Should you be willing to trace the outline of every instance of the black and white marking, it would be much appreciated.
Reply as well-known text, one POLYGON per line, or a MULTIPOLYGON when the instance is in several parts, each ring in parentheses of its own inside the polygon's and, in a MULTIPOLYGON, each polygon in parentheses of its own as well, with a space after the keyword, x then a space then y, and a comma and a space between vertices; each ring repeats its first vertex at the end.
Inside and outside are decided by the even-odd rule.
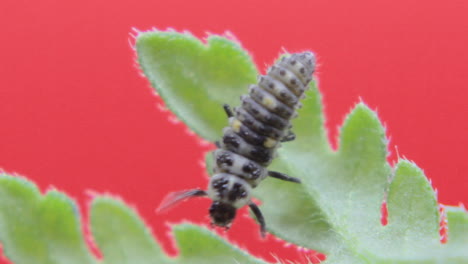
POLYGON ((279 172, 269 171, 266 168, 272 161, 281 142, 295 140, 295 135, 291 130, 291 119, 297 116, 296 109, 301 107, 300 101, 308 87, 315 69, 315 55, 310 52, 302 52, 284 56, 279 62, 269 68, 267 74, 258 78, 258 84, 250 86, 248 95, 241 96, 241 105, 232 110, 227 104, 223 106, 229 120, 229 126, 223 129, 223 138, 215 145, 219 148, 214 151, 214 174, 209 183, 207 191, 197 189, 174 193, 162 202, 158 210, 163 210, 187 198, 193 197, 208 196, 213 202, 209 210, 213 224, 228 229, 236 215, 236 210, 246 205, 250 207, 259 222, 262 236, 266 233, 266 226, 264 218, 259 208, 251 200, 252 189, 258 186, 260 182, 268 176, 290 182, 301 183, 298 179, 279 172))

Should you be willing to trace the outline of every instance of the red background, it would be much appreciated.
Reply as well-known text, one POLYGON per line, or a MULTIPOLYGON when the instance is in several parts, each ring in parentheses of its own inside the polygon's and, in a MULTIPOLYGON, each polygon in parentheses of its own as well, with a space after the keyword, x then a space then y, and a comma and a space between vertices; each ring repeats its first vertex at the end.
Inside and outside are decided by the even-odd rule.
MULTIPOLYGON (((261 70, 275 59, 283 47, 290 51, 311 49, 318 53, 320 88, 323 93, 330 139, 336 142, 337 130, 346 112, 361 98, 380 114, 391 139, 390 149, 394 158, 396 145, 401 155, 413 160, 422 167, 439 192, 440 203, 449 204, 468 203, 467 161, 468 67, 468 2, 463 0, 439 1, 373 1, 310 0, 306 1, 238 1, 230 3, 223 1, 67 1, 53 0, 33 1, 1 0, 0 5, 0 168, 11 173, 15 172, 36 181, 43 191, 52 185, 76 198, 84 209, 89 201, 88 190, 118 194, 131 204, 135 205, 169 252, 176 252, 169 239, 167 221, 178 222, 184 219, 207 225, 207 200, 199 200, 186 203, 164 215, 155 215, 154 209, 169 191, 205 186, 207 181, 199 162, 206 147, 200 146, 196 138, 188 135, 183 124, 172 124, 157 107, 161 100, 155 97, 147 81, 140 77, 133 63, 134 55, 128 44, 131 27, 146 30, 154 26, 160 29, 188 30, 202 38, 206 32, 222 33, 226 30, 233 32, 254 57, 261 70)), ((227 236, 241 246, 271 261, 270 251, 283 258, 298 260, 304 259, 303 254, 287 248, 270 236, 265 242, 258 239, 256 223, 246 217, 240 217, 227 236)))

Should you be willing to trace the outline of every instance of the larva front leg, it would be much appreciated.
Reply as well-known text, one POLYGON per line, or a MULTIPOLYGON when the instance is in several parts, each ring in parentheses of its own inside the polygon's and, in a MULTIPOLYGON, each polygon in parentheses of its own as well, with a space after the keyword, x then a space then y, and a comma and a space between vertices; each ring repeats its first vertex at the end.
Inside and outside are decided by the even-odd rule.
POLYGON ((248 205, 254 214, 256 218, 260 225, 260 231, 262 238, 264 238, 266 234, 266 224, 263 215, 257 205, 251 201, 250 201, 248 205))

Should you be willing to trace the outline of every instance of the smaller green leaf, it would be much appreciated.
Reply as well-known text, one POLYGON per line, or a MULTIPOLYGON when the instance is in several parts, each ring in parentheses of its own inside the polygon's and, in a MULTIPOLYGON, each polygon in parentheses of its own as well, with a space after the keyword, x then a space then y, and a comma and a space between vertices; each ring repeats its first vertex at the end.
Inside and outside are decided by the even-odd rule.
POLYGON ((148 264, 152 263, 156 264, 169 263, 170 261, 164 254, 159 246, 155 242, 151 234, 137 214, 123 203, 121 201, 107 197, 94 198, 91 208, 91 229, 96 243, 103 254, 106 263, 119 264, 148 264))
POLYGON ((240 264, 238 263, 247 264, 266 264, 266 262, 256 259, 228 243, 216 235, 204 228, 188 224, 174 226, 175 237, 180 250, 180 255, 178 259, 179 263, 184 264, 188 263, 193 264, 240 264))
POLYGON ((77 264, 96 263, 89 253, 82 233, 79 214, 75 203, 63 194, 56 191, 49 191, 45 196, 41 195, 36 186, 21 178, 10 176, 6 174, 0 174, 0 237, 6 256, 16 264, 77 264))
MULTIPOLYGON (((40 194, 36 186, 24 179, 0 173, 0 239, 6 256, 16 264, 91 264, 96 263, 85 243, 80 225, 78 210, 72 200, 62 193, 55 191, 50 191, 44 197, 40 194)), ((242 263, 264 264, 266 263, 254 258, 246 253, 231 245, 215 234, 203 228, 187 224, 174 227, 181 254, 178 258, 168 258, 156 242, 150 232, 136 213, 119 200, 108 197, 98 197, 93 200, 90 213, 91 227, 95 242, 103 254, 105 263, 120 264, 135 264, 202 263, 206 264, 231 263, 238 261, 242 263)))
POLYGON ((212 264, 225 263, 237 263, 235 261, 239 261, 238 263, 249 263, 262 264, 266 263, 252 257, 226 242, 221 238, 210 231, 203 228, 187 224, 174 226, 174 232, 180 253, 177 258, 169 258, 165 254, 154 240, 150 232, 136 213, 122 202, 118 200, 107 197, 99 197, 93 201, 91 209, 91 227, 94 238, 98 246, 103 254, 105 263, 118 264, 135 264, 194 263, 212 264))

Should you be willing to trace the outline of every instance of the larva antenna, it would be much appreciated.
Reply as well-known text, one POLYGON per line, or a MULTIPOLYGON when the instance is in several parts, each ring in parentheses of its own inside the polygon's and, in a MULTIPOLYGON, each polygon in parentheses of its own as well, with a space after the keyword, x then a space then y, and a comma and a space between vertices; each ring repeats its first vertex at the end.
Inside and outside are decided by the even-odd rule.
POLYGON ((174 206, 181 202, 189 198, 196 197, 202 197, 207 195, 207 193, 203 190, 196 189, 192 190, 175 192, 171 193, 165 197, 159 206, 156 210, 157 213, 161 213, 166 211, 170 209, 174 206))

